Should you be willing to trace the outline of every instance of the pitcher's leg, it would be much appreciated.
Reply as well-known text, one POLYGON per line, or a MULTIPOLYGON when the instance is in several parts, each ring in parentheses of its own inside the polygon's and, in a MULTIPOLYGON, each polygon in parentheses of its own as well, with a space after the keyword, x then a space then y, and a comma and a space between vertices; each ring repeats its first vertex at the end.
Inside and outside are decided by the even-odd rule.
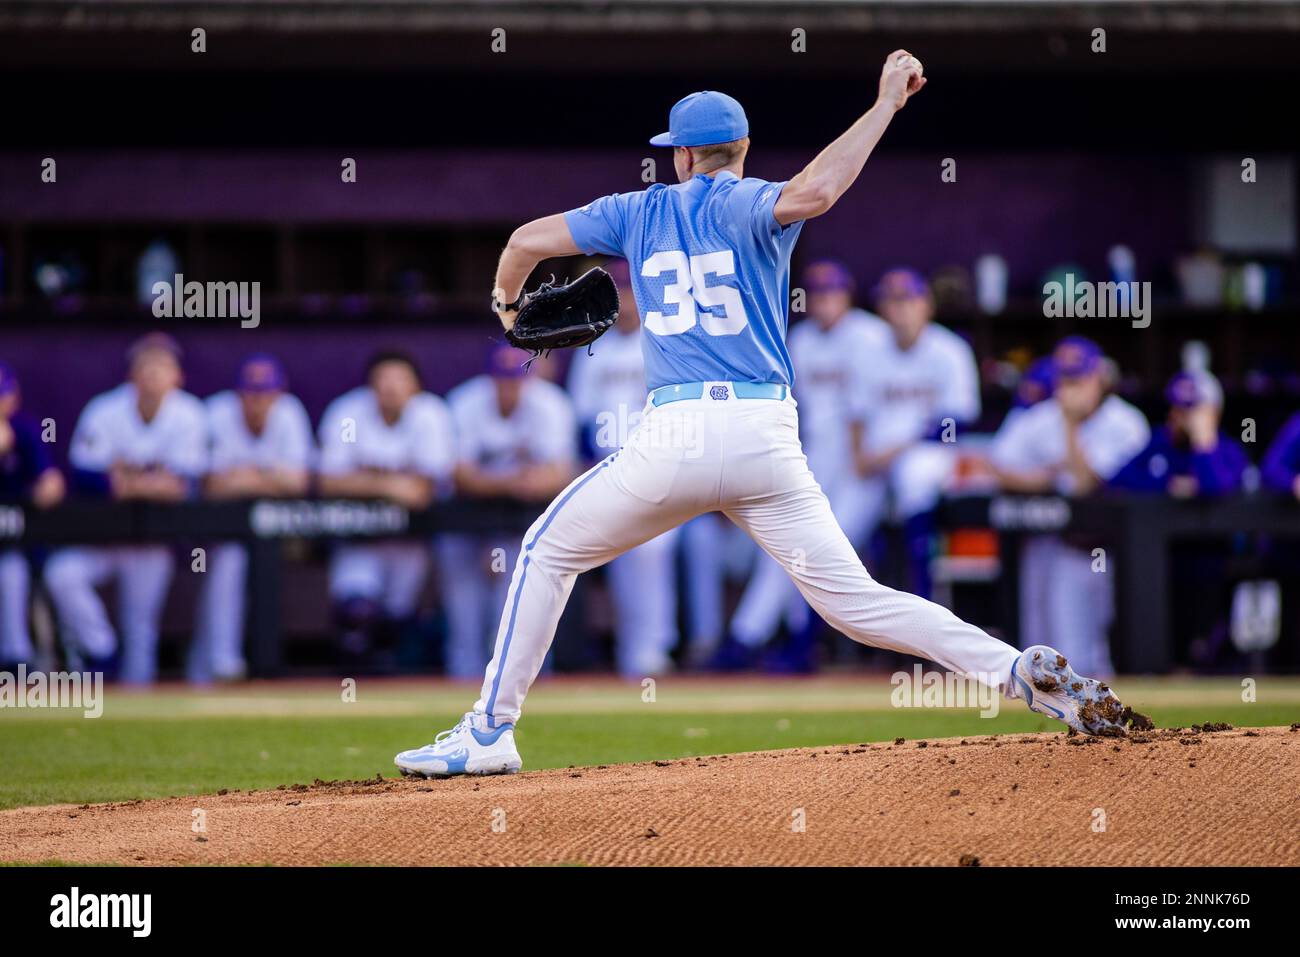
POLYGON ((810 480, 807 486, 732 506, 726 513, 753 537, 767 552, 782 563, 812 607, 833 626, 858 642, 926 658, 954 672, 985 677, 986 683, 1010 692, 1010 671, 1018 650, 954 616, 948 609, 913 595, 887 588, 871 578, 835 520, 824 494, 810 480))
POLYGON ((486 715, 490 726, 517 721, 524 698, 542 664, 577 575, 606 562, 633 547, 655 537, 689 517, 668 504, 652 504, 629 492, 616 473, 617 456, 611 456, 575 480, 558 496, 525 535, 499 625, 493 657, 488 666, 476 712, 486 715))

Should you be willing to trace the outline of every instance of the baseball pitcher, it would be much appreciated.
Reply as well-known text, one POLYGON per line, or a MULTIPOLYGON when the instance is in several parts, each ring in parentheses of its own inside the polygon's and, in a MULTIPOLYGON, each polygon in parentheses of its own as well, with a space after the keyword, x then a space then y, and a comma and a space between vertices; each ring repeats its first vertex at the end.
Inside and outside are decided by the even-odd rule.
POLYGON ((1109 687, 1075 675, 1063 657, 1043 645, 1022 653, 920 597, 891 590, 872 580, 840 528, 802 453, 785 341, 791 253, 805 221, 828 212, 853 183, 896 112, 926 84, 919 61, 901 49, 887 57, 874 106, 790 180, 776 183, 742 176, 749 140, 748 120, 738 101, 710 90, 686 96, 670 110, 670 130, 651 139, 652 145, 671 146, 678 184, 601 197, 578 209, 533 221, 516 230, 501 256, 493 299, 505 327, 526 320, 530 304, 520 289, 543 258, 599 253, 629 260, 642 326, 649 402, 625 446, 570 483, 524 536, 479 700, 460 722, 425 747, 399 753, 394 761, 404 773, 428 776, 510 773, 522 767, 512 731, 577 576, 706 511, 721 510, 787 570, 810 605, 836 629, 861 642, 932 660, 957 673, 973 676, 1084 732, 1122 734, 1127 716, 1109 687))

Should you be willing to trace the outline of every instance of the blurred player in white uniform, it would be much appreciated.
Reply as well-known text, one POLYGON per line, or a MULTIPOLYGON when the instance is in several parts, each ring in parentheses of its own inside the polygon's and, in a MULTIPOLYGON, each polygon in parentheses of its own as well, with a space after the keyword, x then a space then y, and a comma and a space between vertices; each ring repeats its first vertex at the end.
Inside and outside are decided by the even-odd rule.
MULTIPOLYGON (((567 382, 581 431, 588 437, 594 461, 602 459, 622 446, 630 432, 640 421, 647 398, 641 340, 640 319, 625 260, 613 260, 605 266, 620 288, 620 315, 614 329, 589 354, 575 354, 567 382)), ((671 667, 670 653, 678 642, 676 581, 674 553, 678 536, 675 528, 609 562, 606 573, 615 613, 616 667, 622 676, 634 679, 663 673, 671 667)), ((777 575, 786 580, 778 566, 777 575)))
MULTIPOLYGON (((878 517, 878 503, 870 484, 855 473, 852 423, 859 412, 864 373, 875 354, 885 348, 890 329, 878 316, 853 306, 854 280, 847 268, 837 261, 823 260, 808 265, 802 276, 809 317, 793 326, 786 339, 796 378, 794 394, 799 404, 800 435, 809 467, 829 501, 836 519, 855 549, 862 547, 878 517)), ((752 664, 751 650, 766 644, 775 634, 783 616, 791 638, 783 652, 767 659, 770 671, 807 671, 813 667, 813 615, 780 563, 760 552, 753 575, 731 622, 731 637, 713 662, 722 671, 752 664)))
MULTIPOLYGON (((154 332, 137 341, 128 352, 129 381, 92 399, 80 415, 69 450, 74 489, 122 501, 178 502, 192 497, 207 464, 207 424, 202 401, 182 389, 181 349, 171 336, 154 332)), ((104 604, 94 589, 110 580, 116 580, 122 640, 120 678, 128 683, 149 683, 156 676, 159 623, 174 569, 174 554, 165 544, 60 548, 47 562, 44 575, 70 653, 92 669, 112 674, 117 641, 104 604)))
MULTIPOLYGON (((1100 348, 1087 338, 1072 336, 1059 343, 1053 354, 1054 396, 1021 412, 997 433, 988 454, 1003 489, 1014 492, 1085 496, 1107 482, 1146 447, 1151 433, 1143 413, 1114 394, 1107 395, 1107 377, 1100 348)), ((1022 648, 1050 639, 1077 669, 1106 678, 1113 673, 1107 635, 1114 613, 1113 570, 1108 562, 1105 572, 1094 571, 1092 549, 1103 543, 1054 535, 1038 535, 1025 539, 1019 560, 1022 648)))
MULTIPOLYGON (((455 480, 458 495, 479 498, 509 497, 537 503, 548 501, 572 479, 577 465, 576 424, 572 403, 562 388, 524 369, 528 353, 501 344, 490 351, 487 371, 457 386, 447 395, 457 433, 455 480)), ((518 553, 518 536, 506 535, 488 537, 448 533, 436 543, 440 558, 443 599, 448 621, 446 664, 448 676, 460 679, 479 679, 488 660, 497 617, 518 553)))
MULTIPOLYGON (((423 390, 415 362, 403 352, 389 351, 376 354, 367 365, 366 384, 337 397, 325 410, 319 428, 319 489, 322 496, 384 499, 414 510, 425 509, 449 484, 455 453, 454 431, 447 405, 441 398, 423 390)), ((344 666, 379 671, 392 670, 397 639, 418 609, 419 598, 428 573, 428 546, 415 538, 337 545, 331 562, 329 589, 340 634, 344 666)))
POLYGON ((873 352, 862 377, 865 386, 859 397, 860 431, 855 440, 858 473, 868 479, 865 528, 874 530, 891 500, 896 518, 903 522, 912 592, 928 598, 931 590, 929 567, 933 542, 933 512, 957 464, 956 440, 964 427, 975 422, 980 413, 979 377, 972 349, 960 336, 933 322, 934 302, 925 279, 912 270, 896 269, 884 274, 875 290, 877 309, 894 334, 884 338, 883 347, 873 352))
MULTIPOLYGON (((30 503, 38 508, 50 508, 62 501, 66 490, 63 476, 53 462, 48 445, 42 438, 40 426, 31 418, 21 412, 21 392, 18 379, 10 367, 0 362, 0 503, 13 504, 30 503)), ((19 663, 33 664, 33 648, 28 622, 30 590, 30 571, 27 554, 20 548, 0 548, 0 671, 13 672, 19 663)))
MULTIPOLYGON (((280 362, 273 356, 255 353, 241 364, 235 389, 218 392, 206 400, 210 445, 210 470, 204 485, 207 498, 240 499, 302 496, 307 492, 315 456, 311 422, 299 398, 287 392, 287 378, 280 362)), ((228 541, 211 547, 196 613, 196 628, 186 673, 191 682, 238 680, 247 669, 242 653, 248 559, 246 546, 228 541)))

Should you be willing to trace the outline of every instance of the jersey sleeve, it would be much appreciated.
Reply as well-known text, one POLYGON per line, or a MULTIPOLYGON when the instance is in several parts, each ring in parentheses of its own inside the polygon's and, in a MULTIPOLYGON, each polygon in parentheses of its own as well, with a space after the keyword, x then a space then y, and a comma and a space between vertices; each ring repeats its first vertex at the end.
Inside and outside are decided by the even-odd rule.
POLYGON ((994 435, 988 448, 988 459, 999 469, 1010 471, 1032 468, 1036 463, 1032 452, 1034 445, 1034 429, 1031 420, 1036 414, 1033 409, 1012 409, 994 435))
POLYGON ((414 448, 411 461, 414 470, 426 477, 441 483, 449 478, 455 466, 457 453, 455 439, 455 432, 451 415, 444 403, 436 399, 422 404, 417 422, 414 448))
POLYGON ((728 215, 736 222, 742 223, 753 237, 760 241, 778 240, 784 236, 797 234, 800 223, 794 223, 784 227, 775 219, 774 210, 786 182, 771 182, 754 178, 747 178, 738 182, 728 198, 728 215))
POLYGON ((941 416, 951 416, 960 424, 972 423, 980 417, 981 405, 978 370, 973 352, 964 340, 954 336, 949 349, 948 375, 945 380, 938 410, 941 416))
POLYGON ((279 401, 284 404, 285 409, 283 434, 278 452, 281 467, 292 469, 310 470, 315 464, 315 455, 310 418, 301 402, 296 396, 285 394, 279 401))
POLYGON ((107 472, 112 465, 115 457, 109 410, 98 397, 86 406, 79 417, 70 446, 69 461, 73 468, 89 472, 107 472))
POLYGON ((222 473, 238 465, 237 457, 231 439, 231 433, 224 420, 221 394, 209 399, 205 404, 205 411, 210 445, 209 450, 209 468, 212 473, 222 473))
POLYGON ((204 407, 199 400, 190 397, 184 407, 184 413, 178 416, 174 431, 164 457, 164 465, 171 471, 188 478, 196 478, 203 475, 208 469, 208 421, 204 407))
POLYGON ((599 198, 579 208, 568 211, 564 215, 575 245, 586 254, 623 255, 624 241, 633 208, 643 193, 616 193, 599 198))
POLYGON ((570 366, 566 385, 577 417, 583 425, 589 424, 600 414, 599 401, 594 380, 595 367, 591 357, 584 354, 579 354, 574 356, 570 366))
POLYGON ((1125 409, 1125 414, 1116 416, 1099 439, 1088 443, 1083 450, 1083 455, 1089 467, 1098 478, 1105 482, 1110 481, 1126 465, 1145 449, 1151 438, 1150 428, 1144 416, 1136 408, 1125 409))
POLYGON ((574 406, 567 395, 556 386, 553 392, 549 391, 546 407, 546 425, 533 438, 533 454, 542 461, 550 463, 573 461, 577 458, 576 421, 574 406))

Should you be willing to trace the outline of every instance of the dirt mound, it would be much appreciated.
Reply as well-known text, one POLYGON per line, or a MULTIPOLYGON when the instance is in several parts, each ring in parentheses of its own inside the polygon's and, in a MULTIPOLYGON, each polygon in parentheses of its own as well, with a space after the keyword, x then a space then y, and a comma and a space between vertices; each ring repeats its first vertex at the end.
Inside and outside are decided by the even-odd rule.
POLYGON ((0 860, 183 864, 937 864, 942 865, 1069 864, 1113 865, 1300 864, 1300 733, 1293 729, 1215 730, 1206 726, 1141 734, 1122 740, 1046 734, 880 743, 526 773, 511 777, 433 781, 381 779, 288 785, 276 790, 100 805, 31 808, 0 812, 0 860))

